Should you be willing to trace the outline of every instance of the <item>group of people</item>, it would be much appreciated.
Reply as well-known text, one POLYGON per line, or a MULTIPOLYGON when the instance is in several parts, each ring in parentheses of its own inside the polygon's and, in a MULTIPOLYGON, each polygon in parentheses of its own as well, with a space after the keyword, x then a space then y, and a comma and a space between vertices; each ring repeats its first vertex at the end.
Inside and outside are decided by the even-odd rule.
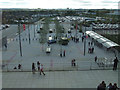
POLYGON ((71 36, 71 38, 74 42, 78 43, 79 42, 79 38, 74 36, 75 37, 71 36))
POLYGON ((34 72, 38 70, 38 73, 39 71, 41 76, 41 72, 44 76, 45 74, 43 70, 43 64, 41 64, 38 60, 37 63, 37 70, 36 70, 35 63, 32 63, 32 71, 34 75, 36 73, 34 72))
MULTIPOLYGON (((113 65, 113 70, 117 70, 117 68, 119 61, 117 57, 116 57, 113 62, 114 62, 113 65)), ((95 58, 94 59, 96 63, 97 61, 97 56, 95 56, 95 58)))
POLYGON ((107 90, 105 89, 110 90, 119 90, 119 89, 116 83, 115 82, 112 86, 112 83, 109 83, 109 85, 107 87, 105 81, 103 81, 97 86, 97 90, 107 90))
POLYGON ((77 60, 73 59, 72 58, 71 64, 72 66, 76 66, 75 60, 76 61, 77 60))
POLYGON ((61 58, 62 56, 65 57, 66 55, 66 51, 64 50, 62 55, 62 51, 61 50, 60 54, 61 58))
POLYGON ((17 68, 15 65, 14 69, 18 69, 21 70, 22 66, 21 64, 18 64, 17 68))
POLYGON ((88 42, 88 53, 93 53, 94 51, 94 47, 93 42, 88 42))

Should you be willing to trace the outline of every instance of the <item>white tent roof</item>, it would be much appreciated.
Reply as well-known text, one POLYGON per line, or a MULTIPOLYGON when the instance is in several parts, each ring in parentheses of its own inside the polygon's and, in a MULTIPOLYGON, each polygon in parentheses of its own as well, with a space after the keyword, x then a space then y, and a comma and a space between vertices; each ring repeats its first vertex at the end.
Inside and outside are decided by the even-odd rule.
POLYGON ((86 35, 87 34, 94 39, 100 43, 107 48, 118 46, 120 46, 120 45, 119 45, 116 43, 115 43, 112 41, 98 34, 93 31, 86 31, 86 35))

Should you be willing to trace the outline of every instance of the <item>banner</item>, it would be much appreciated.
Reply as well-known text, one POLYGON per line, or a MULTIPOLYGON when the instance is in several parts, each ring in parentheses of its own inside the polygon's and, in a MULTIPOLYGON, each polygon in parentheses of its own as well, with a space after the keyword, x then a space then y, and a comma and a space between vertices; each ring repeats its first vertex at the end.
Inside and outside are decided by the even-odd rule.
POLYGON ((23 29, 25 32, 25 28, 26 28, 24 23, 23 25, 23 29))

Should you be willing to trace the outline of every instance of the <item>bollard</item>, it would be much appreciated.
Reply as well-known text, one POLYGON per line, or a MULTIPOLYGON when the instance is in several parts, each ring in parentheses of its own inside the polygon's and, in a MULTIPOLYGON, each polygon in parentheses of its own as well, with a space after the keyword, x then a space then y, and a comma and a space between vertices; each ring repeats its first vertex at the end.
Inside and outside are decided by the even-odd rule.
POLYGON ((27 42, 27 37, 26 40, 27 42))

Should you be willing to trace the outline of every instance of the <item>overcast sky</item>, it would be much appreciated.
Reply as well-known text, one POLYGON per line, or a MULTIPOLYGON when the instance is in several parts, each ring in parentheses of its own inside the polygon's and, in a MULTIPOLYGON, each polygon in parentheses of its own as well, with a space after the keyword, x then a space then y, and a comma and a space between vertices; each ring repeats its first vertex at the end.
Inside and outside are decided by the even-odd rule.
POLYGON ((111 9, 118 9, 118 4, 119 0, 0 0, 0 8, 35 8, 50 9, 62 9, 66 8, 81 9, 79 8, 88 9, 104 9, 102 8, 111 9))

